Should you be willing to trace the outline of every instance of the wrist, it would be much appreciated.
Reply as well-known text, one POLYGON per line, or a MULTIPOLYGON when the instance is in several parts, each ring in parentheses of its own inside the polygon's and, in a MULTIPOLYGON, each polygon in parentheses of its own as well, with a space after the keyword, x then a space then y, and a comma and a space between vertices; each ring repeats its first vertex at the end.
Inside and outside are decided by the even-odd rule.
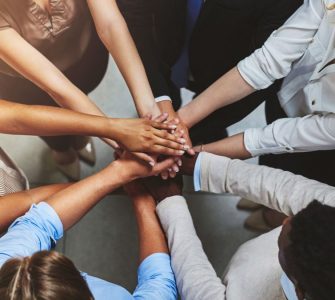
POLYGON ((109 118, 107 118, 107 120, 104 125, 103 128, 106 130, 103 132, 107 133, 107 136, 102 136, 113 140, 118 140, 120 131, 121 131, 119 127, 119 119, 109 118))
POLYGON ((182 107, 177 113, 178 117, 186 126, 189 130, 194 124, 192 122, 191 116, 190 115, 185 107, 182 107))
POLYGON ((147 117, 149 115, 153 117, 153 118, 159 116, 161 113, 160 109, 158 105, 155 101, 156 100, 153 100, 149 102, 151 103, 147 105, 141 109, 139 108, 137 109, 140 117, 143 118, 147 117))
POLYGON ((138 177, 131 172, 132 168, 125 165, 125 163, 121 160, 115 160, 105 169, 106 173, 104 175, 104 179, 109 178, 115 178, 115 181, 122 186, 133 181, 134 180, 138 177))
POLYGON ((172 105, 172 102, 168 100, 164 101, 162 101, 158 103, 159 108, 162 114, 163 113, 168 113, 169 117, 169 121, 170 120, 174 118, 177 117, 177 114, 174 109, 172 105))

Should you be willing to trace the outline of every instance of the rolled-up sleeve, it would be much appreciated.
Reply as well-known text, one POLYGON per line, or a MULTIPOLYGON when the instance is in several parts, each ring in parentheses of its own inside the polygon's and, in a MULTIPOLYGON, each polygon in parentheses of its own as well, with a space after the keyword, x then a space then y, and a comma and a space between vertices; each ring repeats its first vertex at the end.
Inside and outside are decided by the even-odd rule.
POLYGON ((172 300, 176 300, 178 294, 174 274, 172 270, 170 256, 164 253, 158 253, 151 255, 144 260, 139 267, 138 272, 138 285, 133 295, 135 299, 149 299, 172 300))
POLYGON ((53 245, 63 236, 63 226, 59 217, 52 207, 43 202, 37 205, 32 205, 31 209, 23 216, 17 219, 10 227, 8 231, 0 240, 0 266, 4 264, 9 259, 17 257, 23 257, 30 256, 36 252, 46 250, 50 250, 53 245))
POLYGON ((323 150, 330 150, 335 149, 335 114, 332 113, 324 114, 310 115, 300 118, 288 118, 280 119, 263 128, 257 128, 247 129, 244 134, 244 143, 246 148, 253 156, 257 156, 270 153, 274 154, 300 152, 307 152, 323 150))
POLYGON ((277 79, 283 78, 290 72, 293 63, 302 57, 310 43, 311 43, 320 24, 324 13, 324 7, 321 1, 305 0, 303 5, 292 15, 282 27, 272 33, 271 35, 261 48, 257 50, 250 56, 239 62, 238 69, 241 75, 247 83, 257 90, 264 89, 271 85, 277 79))

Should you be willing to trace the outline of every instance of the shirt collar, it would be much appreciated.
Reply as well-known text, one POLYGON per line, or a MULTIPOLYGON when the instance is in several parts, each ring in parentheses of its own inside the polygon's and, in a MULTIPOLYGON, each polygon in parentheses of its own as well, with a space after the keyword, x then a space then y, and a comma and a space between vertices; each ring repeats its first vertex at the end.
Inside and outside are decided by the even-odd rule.
POLYGON ((298 300, 298 296, 297 298, 295 287, 291 280, 289 279, 285 273, 284 273, 281 278, 281 285, 285 295, 287 299, 288 300, 298 300))

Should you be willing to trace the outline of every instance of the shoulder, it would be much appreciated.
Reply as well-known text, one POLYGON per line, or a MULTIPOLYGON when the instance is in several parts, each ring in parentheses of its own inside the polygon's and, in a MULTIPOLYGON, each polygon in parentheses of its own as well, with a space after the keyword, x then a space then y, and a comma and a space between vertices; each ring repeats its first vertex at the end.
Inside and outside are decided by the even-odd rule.
POLYGON ((102 279, 90 276, 84 273, 82 273, 83 278, 85 279, 94 297, 94 299, 99 300, 119 299, 122 300, 133 300, 133 298, 131 294, 124 288, 120 286, 107 281, 103 280, 102 279))

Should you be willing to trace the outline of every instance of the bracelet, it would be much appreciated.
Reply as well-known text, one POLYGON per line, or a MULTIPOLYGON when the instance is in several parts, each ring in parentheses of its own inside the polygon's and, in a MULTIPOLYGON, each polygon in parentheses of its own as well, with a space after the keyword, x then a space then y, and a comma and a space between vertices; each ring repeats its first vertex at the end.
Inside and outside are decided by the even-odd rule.
POLYGON ((201 144, 200 148, 200 152, 205 152, 205 145, 203 144, 201 144))

